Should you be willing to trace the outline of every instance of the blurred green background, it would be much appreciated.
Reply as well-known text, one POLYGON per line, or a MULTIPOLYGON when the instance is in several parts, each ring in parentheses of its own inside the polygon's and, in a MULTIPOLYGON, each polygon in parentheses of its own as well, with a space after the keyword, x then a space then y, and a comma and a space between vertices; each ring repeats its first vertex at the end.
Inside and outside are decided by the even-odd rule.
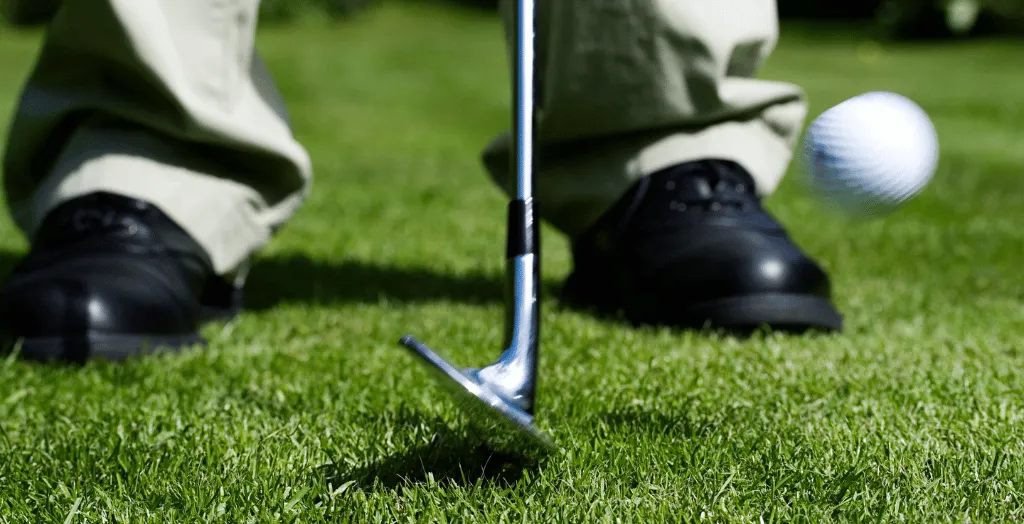
MULTIPOLYGON (((925 38, 959 38, 988 35, 1024 35, 1024 0, 864 0, 856 1, 778 0, 779 12, 784 19, 822 19, 855 21, 868 30, 876 32, 880 38, 902 39, 925 38)), ((268 21, 285 21, 308 17, 321 17, 344 18, 386 0, 263 0, 264 19, 268 21)), ((496 9, 499 0, 424 0, 429 1, 445 1, 473 6, 485 9, 496 9)))
MULTIPOLYGON (((783 19, 820 19, 852 21, 881 38, 893 39, 946 38, 962 38, 995 35, 1009 35, 1024 36, 1024 0, 854 0, 829 2, 818 0, 778 0, 779 13, 783 19)), ((262 0, 262 18, 264 22, 275 23, 290 22, 302 19, 344 19, 388 0, 262 0)), ((5 12, 5 20, 30 25, 38 23, 58 0, 0 0, 5 12)), ((497 8, 498 0, 423 0, 427 2, 446 2, 493 10, 497 8)))
MULTIPOLYGON (((881 38, 905 39, 912 38, 959 38, 987 35, 1024 35, 1024 0, 864 0, 856 1, 778 0, 780 15, 786 19, 823 19, 855 21, 867 29, 878 33, 881 38)), ((342 18, 353 15, 363 9, 388 0, 263 0, 265 20, 283 21, 306 17, 321 16, 342 18)), ((497 8, 498 0, 424 0, 429 1, 445 1, 489 9, 497 8)))

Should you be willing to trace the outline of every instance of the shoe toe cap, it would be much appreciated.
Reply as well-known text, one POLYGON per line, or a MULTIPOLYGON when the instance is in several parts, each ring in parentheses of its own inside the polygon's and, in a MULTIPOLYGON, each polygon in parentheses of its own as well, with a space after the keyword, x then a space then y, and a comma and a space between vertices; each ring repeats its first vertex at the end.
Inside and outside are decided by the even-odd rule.
POLYGON ((681 295, 691 302, 755 295, 776 294, 814 296, 830 299, 831 285, 828 274, 786 238, 749 233, 730 238, 714 238, 705 243, 688 245, 683 252, 659 258, 659 265, 635 272, 645 276, 636 284, 646 289, 659 290, 677 297, 681 295))
POLYGON ((742 263, 737 263, 724 270, 724 277, 734 283, 736 294, 774 293, 812 295, 828 298, 831 294, 831 287, 828 275, 821 267, 808 257, 798 252, 782 252, 775 250, 766 250, 759 252, 750 253, 742 263))
POLYGON ((129 335, 134 334, 159 335, 191 332, 195 328, 197 311, 192 305, 175 298, 160 282, 129 274, 103 273, 72 276, 42 275, 9 284, 0 295, 0 325, 10 338, 49 338, 80 337, 97 334, 129 335))

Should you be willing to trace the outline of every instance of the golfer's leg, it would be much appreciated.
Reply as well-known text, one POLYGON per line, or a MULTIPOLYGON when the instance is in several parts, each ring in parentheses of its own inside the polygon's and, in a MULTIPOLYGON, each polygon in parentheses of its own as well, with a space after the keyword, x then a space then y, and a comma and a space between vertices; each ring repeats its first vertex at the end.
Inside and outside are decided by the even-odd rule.
POLYGON ((202 341, 198 331, 204 307, 230 313, 238 306, 237 293, 215 276, 241 275, 245 263, 295 211, 306 192, 311 170, 306 152, 292 137, 280 98, 253 50, 259 0, 66 0, 53 15, 39 59, 25 87, 9 135, 4 164, 5 190, 14 218, 33 242, 29 252, 0 288, 0 329, 4 349, 17 339, 22 357, 41 360, 105 358, 119 359, 158 349, 180 349, 202 341))
MULTIPOLYGON (((807 111, 800 88, 790 84, 753 78, 776 44, 778 30, 775 0, 538 0, 538 38, 541 172, 536 188, 546 218, 570 236, 583 232, 637 180, 662 168, 707 157, 735 160, 751 173, 762 196, 773 192, 790 163, 792 149, 807 111)), ((502 187, 510 187, 507 154, 509 143, 505 135, 490 145, 484 158, 492 174, 502 187)), ((507 25, 512 23, 515 0, 502 0, 507 25)))
MULTIPOLYGON (((775 189, 791 161, 792 150, 807 111, 801 90, 794 85, 753 78, 775 45, 778 30, 775 0, 539 0, 539 173, 536 188, 539 213, 572 238, 573 268, 560 295, 568 302, 599 310, 622 311, 634 322, 668 324, 678 327, 840 329, 842 320, 830 301, 831 286, 827 274, 790 239, 783 227, 763 208, 761 199, 775 189)), ((508 189, 508 139, 500 138, 488 150, 484 158, 498 182, 508 189)), ((513 0, 505 0, 506 20, 511 21, 513 0)))
POLYGON ((203 247, 217 272, 224 275, 242 265, 299 206, 311 174, 306 151, 293 139, 281 100, 269 75, 253 52, 259 0, 77 0, 63 2, 52 21, 35 68, 24 89, 10 132, 4 166, 5 190, 16 221, 30 237, 50 210, 64 202, 87 193, 105 191, 149 201, 167 214, 203 247))

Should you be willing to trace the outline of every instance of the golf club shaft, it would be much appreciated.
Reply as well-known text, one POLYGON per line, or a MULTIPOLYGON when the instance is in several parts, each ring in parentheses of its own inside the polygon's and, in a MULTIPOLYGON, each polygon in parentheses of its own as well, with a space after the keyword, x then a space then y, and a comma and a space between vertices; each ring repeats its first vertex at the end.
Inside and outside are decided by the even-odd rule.
MULTIPOLYGON (((512 162, 514 166, 517 185, 516 195, 509 205, 507 256, 512 274, 513 266, 522 266, 522 259, 530 260, 530 265, 535 267, 534 257, 539 254, 538 224, 535 219, 535 208, 533 196, 535 159, 534 149, 535 127, 535 0, 517 0, 515 23, 514 111, 513 128, 514 142, 512 162)), ((532 300, 536 294, 537 281, 510 274, 510 278, 514 283, 514 296, 518 298, 513 304, 523 304, 524 300, 532 300)))
POLYGON ((517 184, 516 196, 510 199, 508 211, 507 249, 508 293, 506 309, 506 330, 505 349, 494 363, 483 368, 458 369, 412 336, 403 336, 400 342, 420 357, 440 378, 441 382, 453 390, 463 409, 469 410, 478 429, 482 426, 490 444, 507 449, 551 450, 552 442, 533 425, 539 344, 540 227, 535 217, 533 196, 535 155, 533 148, 535 132, 534 68, 535 0, 517 0, 514 89, 513 150, 509 157, 510 167, 514 167, 517 184))
POLYGON ((533 147, 535 132, 534 63, 535 17, 534 0, 517 0, 514 81, 513 157, 509 159, 514 165, 517 184, 517 196, 509 203, 507 256, 508 262, 508 288, 506 312, 506 350, 495 364, 503 369, 501 387, 507 393, 515 392, 514 401, 523 409, 532 415, 539 343, 539 315, 540 243, 533 196, 535 157, 533 147))
POLYGON ((529 202, 533 198, 534 166, 534 152, 533 147, 535 122, 534 118, 535 110, 534 88, 535 66, 535 9, 534 0, 517 0, 515 84, 514 88, 515 102, 514 143, 517 190, 516 199, 529 202))

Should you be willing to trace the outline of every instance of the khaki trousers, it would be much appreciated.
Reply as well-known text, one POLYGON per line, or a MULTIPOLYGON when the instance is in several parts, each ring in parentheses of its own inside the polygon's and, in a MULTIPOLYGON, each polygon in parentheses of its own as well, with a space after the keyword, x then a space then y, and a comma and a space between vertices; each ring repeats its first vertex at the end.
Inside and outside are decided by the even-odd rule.
MULTIPOLYGON (((253 48, 259 0, 75 0, 63 2, 53 17, 38 62, 26 84, 10 132, 4 167, 5 191, 16 222, 30 237, 50 209, 67 200, 94 191, 108 191, 151 201, 177 222, 203 246, 220 275, 242 267, 298 209, 309 191, 312 174, 308 152, 293 138, 282 98, 253 48)), ((752 172, 761 195, 772 193, 790 163, 794 143, 807 113, 802 91, 794 85, 753 78, 777 41, 778 26, 775 0, 540 0, 538 34, 539 169, 536 192, 546 220, 570 236, 582 232, 639 178, 673 164, 709 157, 735 160, 752 172)), ((507 136, 500 136, 483 153, 483 161, 499 186, 510 190, 507 136)), ((502 2, 509 23, 514 1, 502 2)))

